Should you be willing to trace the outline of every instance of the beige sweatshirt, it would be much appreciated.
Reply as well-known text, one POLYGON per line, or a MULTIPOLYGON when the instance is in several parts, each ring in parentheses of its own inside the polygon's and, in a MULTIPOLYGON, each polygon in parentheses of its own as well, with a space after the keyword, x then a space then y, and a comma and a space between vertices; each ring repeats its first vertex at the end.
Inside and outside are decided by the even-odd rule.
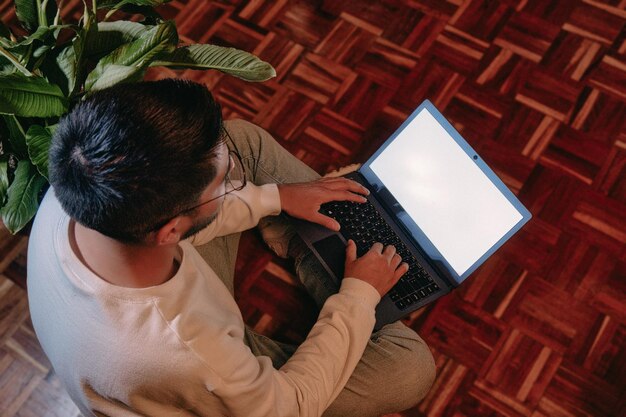
POLYGON ((97 276, 78 260, 68 241, 69 218, 63 211, 51 190, 47 193, 38 212, 30 238, 28 257, 28 291, 31 315, 38 339, 70 395, 85 416, 223 416, 242 417, 319 416, 338 395, 359 361, 374 325, 374 308, 381 298, 371 285, 353 278, 344 278, 340 291, 327 300, 312 331, 288 362, 280 369, 274 369, 269 357, 255 357, 244 343, 244 323, 239 309, 229 291, 193 247, 219 236, 242 231, 255 226, 261 217, 280 213, 280 201, 276 185, 256 186, 250 183, 241 191, 228 195, 215 222, 190 240, 180 243, 181 266, 175 276, 161 285, 138 289, 127 288, 111 285, 97 276))

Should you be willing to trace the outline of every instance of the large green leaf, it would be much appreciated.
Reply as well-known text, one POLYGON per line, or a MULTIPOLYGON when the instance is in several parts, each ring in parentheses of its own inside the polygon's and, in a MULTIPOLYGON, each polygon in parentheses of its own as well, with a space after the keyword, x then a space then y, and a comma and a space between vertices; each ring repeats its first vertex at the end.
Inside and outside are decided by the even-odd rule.
POLYGON ((152 62, 150 66, 163 66, 181 69, 183 68, 194 69, 215 69, 220 71, 243 79, 249 81, 264 81, 277 75, 274 68, 268 63, 247 52, 236 49, 211 45, 194 44, 178 48, 173 52, 169 54, 161 56, 158 60, 152 62))
POLYGON ((0 114, 13 114, 24 117, 46 117, 59 116, 66 112, 68 107, 67 100, 58 86, 49 83, 46 79, 39 77, 28 77, 19 73, 14 74, 0 75, 0 114))
POLYGON ((173 21, 168 21, 147 31, 134 41, 121 46, 105 57, 100 60, 95 68, 88 76, 84 86, 86 90, 102 89, 120 82, 129 81, 135 81, 142 77, 143 73, 152 60, 160 54, 173 51, 178 41, 175 25, 173 21), (135 67, 137 71, 121 67, 135 67))
POLYGON ((9 184, 8 173, 8 156, 3 154, 0 158, 0 207, 2 207, 6 201, 9 184))
POLYGON ((85 47, 85 55, 91 58, 97 59, 101 56, 109 53, 124 44, 133 42, 146 32, 153 27, 144 25, 140 23, 129 21, 116 21, 112 22, 100 22, 97 26, 97 33, 88 38, 85 47))
POLYGON ((46 180, 28 160, 22 160, 18 162, 13 181, 8 189, 8 198, 6 204, 0 210, 3 222, 7 228, 11 233, 15 233, 22 229, 34 216, 38 208, 39 204, 38 196, 42 188, 46 183, 46 180))
POLYGON ((17 118, 13 115, 1 115, 8 129, 8 138, 11 148, 13 152, 18 158, 22 159, 28 157, 28 152, 26 142, 26 136, 22 126, 17 118))
POLYGON ((139 82, 143 77, 144 71, 144 67, 138 67, 112 64, 108 66, 102 74, 94 83, 90 85, 89 89, 94 91, 106 88, 122 82, 139 82))
MULTIPOLYGON (((40 26, 48 26, 52 23, 57 12, 58 8, 55 0, 48 0, 45 6, 45 13, 39 13, 42 11, 38 10, 37 0, 15 0, 15 8, 18 19, 27 30, 33 31, 40 26)), ((43 4, 44 0, 39 3, 43 4)))
POLYGON ((32 163, 36 166, 39 172, 46 178, 48 178, 48 153, 53 133, 56 128, 56 125, 45 127, 37 125, 32 125, 26 134, 26 141, 28 149, 28 154, 32 163))

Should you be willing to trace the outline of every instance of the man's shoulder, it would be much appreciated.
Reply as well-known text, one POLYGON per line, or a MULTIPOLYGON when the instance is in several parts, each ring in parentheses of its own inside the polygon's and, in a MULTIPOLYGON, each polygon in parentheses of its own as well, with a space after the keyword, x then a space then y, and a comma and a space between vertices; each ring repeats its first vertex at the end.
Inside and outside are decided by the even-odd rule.
POLYGON ((33 243, 45 240, 48 244, 52 243, 55 235, 55 231, 63 219, 67 216, 61 207, 61 205, 54 194, 54 191, 51 186, 46 193, 37 210, 29 238, 29 247, 33 247, 33 243))
POLYGON ((34 219, 29 241, 40 239, 44 236, 52 234, 55 227, 63 217, 67 216, 63 210, 53 191, 52 187, 50 187, 41 202, 34 219))
POLYGON ((64 254, 64 250, 68 245, 68 233, 62 233, 62 227, 68 224, 69 218, 62 209, 51 187, 44 196, 34 220, 29 236, 28 245, 27 269, 29 288, 42 284, 47 285, 63 274, 60 261, 64 254))

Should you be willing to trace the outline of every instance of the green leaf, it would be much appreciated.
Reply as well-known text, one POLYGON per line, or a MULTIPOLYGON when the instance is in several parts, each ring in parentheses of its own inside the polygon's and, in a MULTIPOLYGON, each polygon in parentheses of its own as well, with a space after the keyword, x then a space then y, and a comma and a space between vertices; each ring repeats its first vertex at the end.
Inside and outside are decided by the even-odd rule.
POLYGON ((0 57, 0 76, 5 75, 11 74, 17 72, 18 70, 12 62, 5 58, 1 56, 0 57))
POLYGON ((22 72, 25 75, 30 76, 33 74, 24 66, 29 59, 31 48, 30 46, 13 44, 9 43, 6 48, 0 44, 0 74, 9 74, 18 71, 22 72))
POLYGON ((175 25, 173 21, 168 21, 147 31, 134 41, 121 46, 105 57, 100 60, 94 70, 89 74, 85 83, 85 89, 90 90, 106 88, 119 82, 134 81, 141 78, 145 70, 153 59, 165 52, 170 52, 174 50, 178 41, 175 25), (136 70, 121 67, 134 67, 136 70))
POLYGON ((70 44, 60 49, 56 49, 50 54, 46 58, 42 66, 42 70, 50 82, 59 86, 66 97, 68 97, 74 89, 77 76, 76 70, 77 64, 74 44, 70 44))
POLYGON ((2 207, 6 201, 8 193, 9 184, 8 171, 8 155, 2 155, 0 158, 0 207, 2 207))
POLYGON ((46 180, 28 160, 21 160, 18 163, 14 179, 8 189, 8 198, 6 204, 0 209, 0 213, 3 222, 7 228, 11 233, 15 233, 22 229, 35 215, 39 205, 39 194, 42 188, 46 184, 46 180))
MULTIPOLYGON (((47 26, 52 23, 57 12, 58 8, 55 0, 48 0, 45 6, 45 15, 39 9, 38 11, 37 0, 15 0, 15 8, 18 19, 26 29, 32 32, 40 26, 47 26)), ((43 5, 43 0, 41 2, 43 5)))
POLYGON ((113 22, 100 22, 97 26, 97 32, 93 36, 88 38, 85 47, 85 55, 91 58, 97 59, 101 56, 109 53, 124 44, 132 42, 139 38, 143 34, 153 27, 144 25, 140 23, 129 21, 117 21, 113 22))
POLYGON ((26 136, 23 128, 20 123, 14 115, 2 115, 2 116, 8 129, 8 137, 11 148, 16 156, 21 159, 26 158, 28 154, 26 142, 26 136))
POLYGON ((97 8, 110 8, 105 17, 105 21, 107 19, 117 11, 121 9, 123 12, 131 14, 141 14, 146 17, 146 21, 155 24, 162 22, 163 20, 154 8, 172 0, 112 0, 114 1, 105 0, 99 4, 97 8))
POLYGON ((172 0, 103 0, 98 3, 98 9, 103 8, 107 8, 118 9, 125 5, 148 6, 155 7, 169 2, 172 0))
POLYGON ((74 29, 75 31, 79 31, 79 27, 75 25, 66 24, 64 25, 42 26, 38 27, 36 31, 24 39, 17 43, 17 45, 29 45, 35 41, 39 40, 45 43, 49 43, 53 45, 61 29, 70 28, 74 29))
POLYGON ((73 49, 73 56, 70 54, 67 55, 68 61, 61 62, 61 67, 66 73, 69 78, 70 92, 69 96, 72 97, 80 90, 87 75, 85 62, 87 59, 85 52, 86 45, 90 39, 97 35, 98 29, 94 15, 90 14, 86 19, 86 29, 78 33, 78 36, 74 38, 72 45, 73 49))
POLYGON ((38 26, 38 14, 37 5, 35 0, 15 0, 15 4, 16 14, 18 19, 27 30, 32 30, 38 26))
MULTIPOLYGON (((40 58, 44 56, 52 47, 51 45, 44 45, 46 44, 38 46, 34 51, 33 54, 34 59, 35 58, 40 58)), ((34 72, 34 68, 38 65, 34 65, 33 70, 34 72)))
POLYGON ((0 76, 0 114, 13 114, 24 117, 45 117, 60 116, 67 111, 68 103, 61 90, 57 85, 50 84, 47 80, 41 77, 28 77, 19 73, 4 75, 0 76))
POLYGON ((48 152, 53 134, 57 125, 45 127, 37 125, 32 125, 26 134, 26 142, 28 149, 28 154, 32 163, 36 166, 40 174, 44 176, 47 180, 48 176, 48 152))
MULTIPOLYGON (((53 48, 51 52, 45 57, 41 66, 41 70, 50 83, 59 86, 64 96, 69 97, 74 88, 77 77, 76 69, 78 65, 76 57, 74 44, 70 43, 59 47, 53 48)), ((77 43, 78 36, 73 40, 77 43)))
POLYGON ((0 47, 7 49, 10 49, 14 44, 7 36, 6 38, 1 36, 0 37, 0 47))
POLYGON ((44 73, 50 82, 59 86, 66 97, 73 97, 82 82, 85 70, 83 65, 84 45, 93 36, 97 35, 97 30, 95 25, 89 25, 89 29, 80 31, 73 39, 71 44, 67 44, 59 48, 55 48, 52 53, 48 55, 44 61, 43 66, 44 73))
POLYGON ((213 45, 194 44, 178 48, 172 53, 162 56, 157 60, 151 63, 150 66, 163 66, 181 69, 215 69, 248 81, 264 81, 277 75, 274 68, 268 63, 261 60, 254 55, 241 50, 213 45))
POLYGON ((139 82, 143 77, 144 71, 144 67, 138 67, 110 64, 98 79, 94 83, 90 85, 89 89, 94 91, 109 87, 121 82, 139 82))

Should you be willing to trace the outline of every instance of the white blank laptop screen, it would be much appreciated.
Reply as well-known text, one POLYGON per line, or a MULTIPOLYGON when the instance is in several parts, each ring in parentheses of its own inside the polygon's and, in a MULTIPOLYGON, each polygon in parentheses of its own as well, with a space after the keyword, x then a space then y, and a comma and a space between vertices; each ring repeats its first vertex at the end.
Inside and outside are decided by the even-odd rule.
POLYGON ((369 166, 460 277, 495 244, 521 220, 522 216, 432 115, 425 108, 414 119, 384 150, 369 166))

